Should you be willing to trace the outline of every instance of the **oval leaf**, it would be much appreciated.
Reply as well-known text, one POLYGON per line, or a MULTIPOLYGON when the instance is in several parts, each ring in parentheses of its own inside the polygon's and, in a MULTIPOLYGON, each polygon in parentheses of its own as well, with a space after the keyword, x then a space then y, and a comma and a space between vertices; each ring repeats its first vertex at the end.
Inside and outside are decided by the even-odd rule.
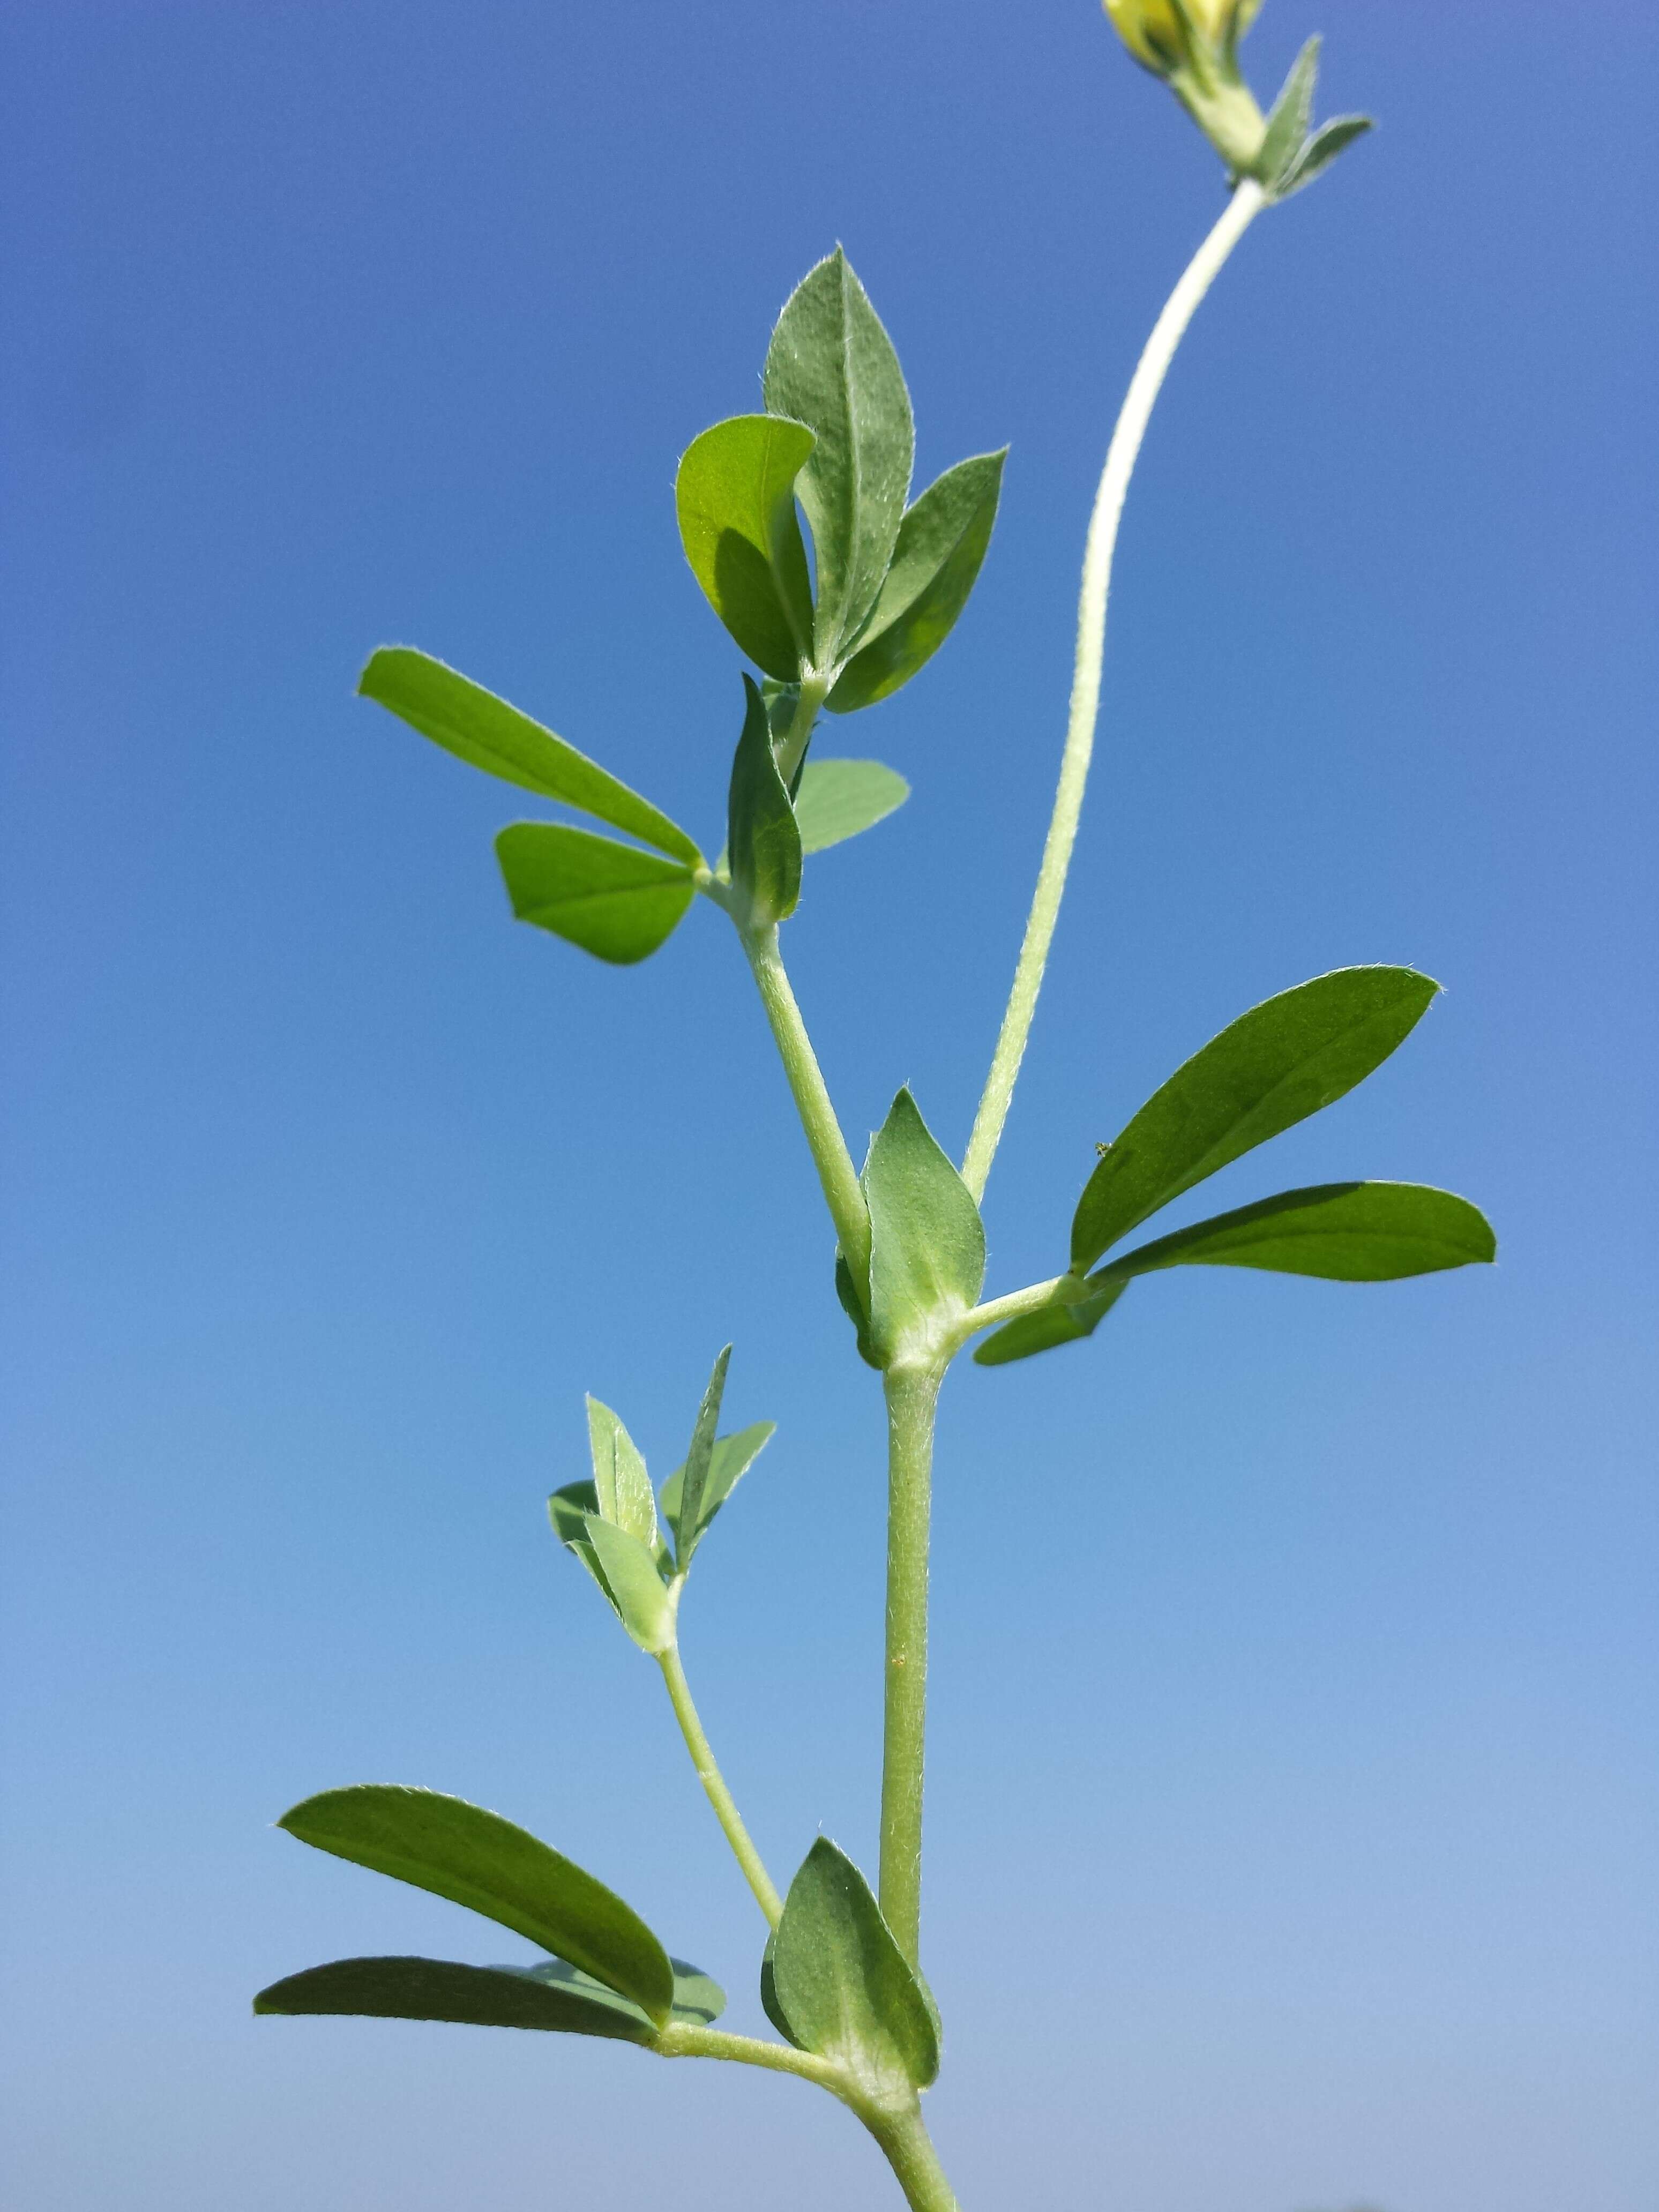
POLYGON ((692 875, 685 866, 587 831, 558 824, 520 823, 504 829, 495 839, 495 850, 515 916, 615 964, 634 964, 657 950, 682 919, 695 893, 692 875))
POLYGON ((927 2088, 939 2071, 939 2045, 933 2010, 859 1869, 831 1841, 820 1836, 792 1882, 770 1951, 769 1972, 763 1972, 763 2002, 797 2046, 840 2063, 874 2097, 890 2096, 897 2088, 927 2088))
POLYGON ((1131 1252, 1089 1279, 1093 1285, 1183 1264, 1238 1266, 1348 1281, 1389 1280, 1496 1259, 1496 1239, 1489 1224, 1470 1201, 1431 1187, 1382 1182, 1356 1182, 1291 1190, 1192 1225, 1131 1252))
POLYGON ((586 1401, 596 1510, 601 1518, 654 1547, 658 1533, 654 1498, 645 1461, 617 1414, 590 1395, 586 1401))
POLYGON ((795 480, 816 443, 811 429, 774 413, 731 418, 702 433, 683 455, 676 481, 677 511, 686 556, 713 607, 742 649, 770 677, 793 683, 811 650, 813 618, 810 576, 795 506, 795 480))
POLYGON ((468 763, 503 780, 572 805, 696 867, 703 859, 694 842, 659 810, 599 765, 514 707, 435 659, 409 647, 381 647, 372 656, 359 678, 358 693, 385 706, 428 738, 468 763))
POLYGON ((810 758, 805 765, 793 804, 804 854, 816 853, 861 833, 896 811, 909 795, 909 784, 898 773, 873 760, 810 758))
POLYGON ((873 605, 896 545, 908 495, 914 455, 914 428, 909 399, 896 354, 859 281, 839 247, 805 277, 785 305, 769 344, 763 378, 766 411, 807 425, 817 441, 798 480, 799 496, 811 527, 817 574, 815 659, 822 669, 833 665, 873 605))
POLYGON ((776 763, 765 703, 757 687, 744 675, 746 714, 734 757, 728 794, 727 863, 733 888, 743 896, 749 921, 763 925, 785 920, 794 909, 799 895, 802 845, 794 812, 776 763))
POLYGON ((1062 1344, 1087 1339, 1127 1288, 1127 1279, 1108 1282, 1089 1295, 1068 1303, 1056 1303, 1003 1325, 975 1350, 975 1364, 989 1366, 1017 1361, 1062 1344))
POLYGON ((665 2021, 672 2002, 672 1969, 657 1937, 623 1900, 574 1863, 499 1815, 451 1796, 392 1785, 361 1785, 313 1796, 287 1812, 276 1825, 312 1846, 440 1895, 499 1923, 581 1968, 639 2005, 652 2021, 665 2021))
POLYGON ((905 513, 890 568, 857 647, 825 702, 830 712, 848 713, 891 696, 931 658, 953 628, 973 588, 988 547, 998 506, 1006 451, 971 458, 945 473, 905 513))
POLYGON ((1079 1200, 1072 1230, 1072 1266, 1081 1273, 1118 1239, 1160 1207, 1254 1147, 1329 1104, 1355 1086, 1397 1047, 1419 1018, 1440 988, 1431 979, 1405 967, 1364 966, 1334 971, 1267 1000, 1232 1023, 1179 1068, 1139 1110, 1104 1153, 1079 1200))
POLYGON ((966 1313, 977 1301, 985 1268, 985 1236, 977 1207, 957 1170, 930 1133, 907 1087, 898 1092, 886 1121, 872 1139, 863 1179, 872 1226, 870 1322, 873 1347, 890 1362, 909 1346, 924 1346, 939 1334, 939 1326, 966 1313))
POLYGON ((592 1516, 586 1523, 586 1535, 605 1587, 629 1637, 647 1653, 656 1656, 670 1648, 675 1637, 675 1610, 653 1552, 639 1538, 599 1517, 592 1516))
POLYGON ((655 2029, 643 2012, 594 1981, 580 1987, 537 1969, 471 1966, 413 1957, 373 1957, 340 1960, 289 1976, 258 1993, 252 2006, 256 2014, 374 2016, 570 2033, 650 2045, 655 2029))

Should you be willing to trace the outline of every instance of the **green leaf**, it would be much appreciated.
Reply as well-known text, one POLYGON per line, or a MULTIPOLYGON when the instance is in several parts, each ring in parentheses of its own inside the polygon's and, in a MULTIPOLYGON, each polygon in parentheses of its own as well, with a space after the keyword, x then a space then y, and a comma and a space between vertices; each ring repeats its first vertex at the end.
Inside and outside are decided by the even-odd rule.
POLYGON ((1273 194, 1276 200, 1284 200, 1311 182, 1346 149, 1374 127, 1372 118, 1360 114, 1330 119, 1313 134, 1273 194))
POLYGON ((871 1339, 866 1298, 854 1282, 850 1266, 838 1249, 836 1255, 834 1280, 837 1299, 854 1328, 859 1356, 866 1364, 879 1371, 883 1364, 871 1339))
POLYGON ((654 1656, 671 1648, 675 1638, 675 1608, 653 1550, 641 1538, 596 1515, 586 1522, 586 1535, 610 1596, 629 1635, 642 1650, 654 1656))
POLYGON ((798 479, 799 497, 812 530, 817 574, 815 661, 827 670, 856 634, 876 600, 898 536, 914 461, 914 428, 909 401, 896 354, 860 284, 839 248, 807 274, 786 304, 769 343, 763 379, 766 411, 807 425, 817 441, 798 479))
POLYGON ((495 839, 495 851, 515 915, 615 964, 634 964, 659 948, 683 917, 694 895, 694 881, 689 867, 585 830, 556 823, 520 823, 505 828, 495 839))
POLYGON ((656 1507, 646 1462, 617 1414, 590 1395, 586 1401, 591 1455, 593 1468, 596 1510, 607 1522, 635 1536, 650 1547, 657 1538, 656 1507))
POLYGON ((1273 194, 1303 150, 1310 130, 1322 41, 1317 35, 1308 40, 1297 58, 1269 115, 1261 149, 1251 172, 1273 194))
POLYGON ((1255 1146, 1334 1102, 1370 1073, 1407 1035, 1440 988, 1432 980, 1408 968, 1370 966, 1340 969, 1267 1000, 1231 1024, 1180 1067, 1139 1110, 1103 1154, 1079 1199, 1072 1229, 1072 1267, 1080 1273, 1151 1213, 1255 1146))
POLYGON ((693 1525, 681 1504, 685 1468, 677 1468, 662 1486, 661 1503, 664 1516, 677 1531, 682 1571, 736 1485, 775 1431, 776 1424, 769 1420, 756 1423, 715 1441, 697 1519, 693 1525))
POLYGON ((943 475, 903 515, 891 563, 857 647, 825 702, 831 712, 851 712, 890 696, 923 665, 948 635, 969 597, 988 546, 999 501, 1006 450, 967 459, 943 475))
POLYGON ((741 648, 773 678, 792 683, 811 650, 813 616, 811 580, 795 506, 795 480, 816 443, 811 431, 776 414, 738 416, 715 425, 696 439, 679 462, 675 499, 687 559, 714 608, 741 648))
POLYGON ((1060 1345, 1087 1339, 1127 1288, 1127 1280, 1112 1280, 1089 1295, 1042 1308, 1003 1325, 975 1349, 975 1363, 988 1366, 1012 1363, 1060 1345))
POLYGON ((771 1950, 769 2014, 798 2046, 843 2065, 868 2094, 878 2098, 929 2086, 939 2071, 939 2040, 933 2009, 858 1869, 831 1841, 820 1836, 792 1882, 771 1950))
POLYGON ((696 867, 703 859, 694 841, 654 806, 581 753, 508 703, 436 659, 411 648, 392 646, 374 652, 358 680, 358 693, 385 706, 428 738, 470 763, 503 780, 571 805, 696 867))
POLYGON ((744 675, 746 714, 734 757, 728 796, 727 858, 732 884, 746 901, 749 919, 758 925, 787 919, 799 900, 801 869, 801 838, 789 797, 777 768, 765 705, 758 688, 744 675))
POLYGON ((580 1987, 537 1969, 473 1966, 412 1957, 371 1957, 340 1960, 289 1976, 258 1993, 252 2006, 256 2014, 375 2016, 570 2033, 650 2045, 656 2032, 645 2013, 596 1983, 580 1987))
MULTIPOLYGON (((679 1482, 673 1514, 668 1516, 674 1533, 678 1563, 682 1572, 688 1567, 702 1520, 706 1490, 712 1468, 719 1419, 732 1348, 728 1343, 717 1356, 700 1406, 686 1458, 678 1472, 679 1482)), ((667 1515, 665 1486, 664 1511, 667 1515)))
POLYGON ((899 1091, 886 1121, 872 1142, 863 1180, 872 1224, 871 1336, 874 1347, 890 1361, 910 1343, 925 1343, 936 1334, 938 1322, 957 1318, 975 1304, 984 1277, 986 1242, 978 1209, 957 1171, 928 1131, 907 1087, 899 1091))
POLYGON ((579 1559, 608 1602, 621 1616, 616 1596, 600 1567, 587 1534, 586 1521, 599 1513, 595 1486, 590 1480, 565 1486, 550 1495, 548 1500, 549 1516, 557 1539, 579 1559))
POLYGON ((1390 1280, 1495 1259, 1493 1231, 1476 1207, 1459 1196, 1429 1187, 1381 1182, 1354 1182, 1291 1190, 1192 1225, 1130 1252, 1087 1279, 1097 1285, 1183 1264, 1237 1266, 1347 1281, 1390 1280))
POLYGON ((659 1941, 630 1908, 595 1878, 530 1834, 495 1814, 458 1798, 423 1790, 384 1785, 362 1785, 319 1794, 292 1808, 276 1824, 297 1838, 320 1850, 441 1896, 504 1925, 580 1968, 635 2003, 658 2025, 667 2018, 672 2001, 672 1969, 659 1941))
POLYGON ((908 798, 910 787, 902 776, 878 762, 866 760, 808 758, 793 802, 804 854, 817 853, 861 833, 896 811, 908 798))

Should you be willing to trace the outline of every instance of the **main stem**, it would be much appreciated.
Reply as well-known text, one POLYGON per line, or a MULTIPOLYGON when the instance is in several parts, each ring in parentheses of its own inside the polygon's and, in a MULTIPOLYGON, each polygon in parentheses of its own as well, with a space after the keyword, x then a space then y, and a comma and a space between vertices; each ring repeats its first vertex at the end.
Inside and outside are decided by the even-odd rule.
POLYGON ((927 1685, 931 1480, 936 1405, 944 1368, 937 1365, 922 1368, 894 1367, 884 1377, 889 1428, 889 1503, 884 1741, 878 1898, 884 1916, 911 1964, 918 1961, 927 1685))
POLYGON ((1237 185, 1224 211, 1190 262, 1158 318, 1134 372, 1112 436, 1089 526, 1080 592, 1074 670, 1066 736, 1054 804, 1013 984, 961 1172, 976 1201, 981 1197, 1006 1121, 1030 1030, 1072 857, 1095 739, 1112 562, 1125 498, 1152 409, 1178 345, 1199 304, 1245 229, 1267 203, 1261 186, 1248 179, 1237 185))
POLYGON ((782 1915, 782 1901, 749 1833, 719 1767, 696 1711, 676 1642, 658 1656, 668 1694, 697 1775, 740 1868, 770 1926, 775 1929, 782 1915))

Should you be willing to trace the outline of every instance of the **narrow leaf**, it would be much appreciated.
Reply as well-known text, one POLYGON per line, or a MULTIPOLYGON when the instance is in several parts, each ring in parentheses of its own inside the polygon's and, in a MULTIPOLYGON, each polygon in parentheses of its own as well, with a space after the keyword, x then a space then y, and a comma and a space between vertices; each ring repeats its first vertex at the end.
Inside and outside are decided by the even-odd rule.
POLYGON ((910 403, 896 354, 858 279, 838 248, 809 273, 787 302, 771 339, 763 371, 766 411, 807 425, 817 441, 798 479, 799 495, 812 530, 817 574, 815 659, 823 668, 832 665, 873 605, 897 538, 909 484, 915 447, 910 403))
POLYGON ((1270 999, 1237 1019, 1188 1060, 1142 1107, 1103 1156, 1081 1195, 1072 1229, 1072 1266, 1080 1273, 1147 1216, 1249 1150, 1334 1102, 1369 1074, 1408 1034, 1439 989, 1435 981, 1407 968, 1370 966, 1340 969, 1270 999))
POLYGON ((412 1957, 370 1957, 340 1960, 289 1976, 259 1992, 252 2002, 255 2014, 373 2016, 569 2033, 650 2045, 656 2032, 644 2012, 595 1982, 579 1986, 536 1968, 479 1966, 412 1957))
POLYGON ((904 514, 890 568, 856 649, 825 702, 831 712, 850 712, 891 696, 930 659, 953 628, 973 588, 988 547, 999 501, 1006 451, 966 459, 940 477, 904 514))
POLYGON ((597 1510, 603 1518, 651 1547, 657 1535, 656 1507, 646 1462, 618 1416, 609 1407, 589 1395, 586 1401, 597 1510))
POLYGON ((1495 1259, 1496 1241, 1490 1225, 1472 1203, 1431 1186, 1358 1181, 1289 1191, 1190 1226, 1131 1252, 1088 1279, 1099 1284, 1183 1264, 1237 1266, 1347 1281, 1389 1280, 1495 1259))
POLYGON ((389 1785, 362 1785, 319 1794, 292 1808, 276 1824, 304 1843, 465 1905, 556 1953, 632 2000, 657 2023, 666 2019, 672 1999, 672 1970, 657 1937, 623 1900, 574 1863, 501 1817, 452 1796, 389 1785))
POLYGON ((624 1628, 640 1649, 656 1656, 672 1644, 675 1632, 675 1610, 653 1553, 641 1538, 596 1515, 586 1524, 586 1536, 624 1628))
POLYGON ((1274 193, 1304 147, 1310 125, 1321 46, 1321 40, 1316 35, 1307 41, 1294 63, 1268 118, 1261 146, 1251 171, 1270 193, 1274 193))
POLYGON ((677 476, 675 501, 687 559, 714 608, 742 649, 769 676, 787 684, 794 680, 812 645, 812 601, 807 562, 796 512, 794 483, 815 442, 811 430, 773 413, 731 418, 701 434, 683 456, 677 476))
POLYGON ((694 842, 667 817, 607 771, 505 701, 436 659, 410 647, 381 647, 372 656, 359 678, 358 693, 383 705, 426 737, 476 767, 518 786, 570 805, 696 867, 702 858, 694 842))
POLYGON ((939 2071, 939 2039, 932 2008, 859 1869, 831 1841, 820 1836, 792 1883, 772 1947, 769 2014, 788 2023, 785 2031, 798 2046, 843 2064, 868 2094, 881 2097, 902 2087, 926 2088, 939 2071))
POLYGON ((1314 180, 1340 153, 1374 127, 1373 119, 1362 114, 1333 118, 1320 127, 1307 142, 1300 155, 1279 185, 1273 197, 1284 200, 1314 180))
POLYGON ((976 1206, 957 1171, 927 1129, 908 1089, 902 1089, 872 1143, 863 1180, 872 1224, 871 1336, 876 1349, 891 1359, 907 1343, 929 1339, 940 1322, 956 1318, 974 1306, 984 1278, 985 1236, 976 1206))
POLYGON ((558 824, 521 823, 504 828, 495 841, 497 856, 515 916, 615 964, 633 964, 659 949, 683 917, 694 895, 694 880, 688 866, 585 830, 558 824))
POLYGON ((801 869, 801 838, 789 797, 777 768, 765 705, 757 687, 744 675, 746 714, 734 757, 728 796, 727 860, 732 884, 746 899, 750 920, 762 924, 787 919, 799 900, 801 869))
POLYGON ((676 1469, 662 1486, 661 1498, 663 1515, 679 1533, 681 1565, 683 1570, 732 1490, 775 1431, 775 1422, 761 1421, 715 1441, 699 1514, 694 1525, 681 1504, 684 1468, 676 1469))
POLYGON ((794 799, 794 808, 804 854, 816 853, 862 833, 896 811, 909 795, 909 784, 895 771, 875 761, 835 758, 806 760, 794 799))
POLYGON ((1127 1280, 1113 1280, 1072 1303, 1057 1303, 1003 1325, 975 1349, 975 1363, 990 1366, 1017 1361, 1062 1344, 1087 1339, 1127 1288, 1127 1280))
POLYGON ((703 1519, 705 1495, 713 1463, 717 1428, 732 1348, 728 1343, 717 1356, 696 1416, 692 1438, 680 1474, 680 1487, 670 1522, 674 1532, 677 1559, 682 1572, 689 1565, 696 1535, 703 1519))

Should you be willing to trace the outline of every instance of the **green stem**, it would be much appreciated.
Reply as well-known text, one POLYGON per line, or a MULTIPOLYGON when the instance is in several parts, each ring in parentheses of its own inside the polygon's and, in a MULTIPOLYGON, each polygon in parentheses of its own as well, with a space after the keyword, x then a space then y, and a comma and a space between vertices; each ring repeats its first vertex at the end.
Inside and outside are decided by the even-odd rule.
POLYGON ((982 1197, 1026 1047, 1069 868, 1094 744, 1113 555, 1125 498, 1154 403, 1190 319, 1237 242, 1266 203, 1261 186, 1248 179, 1237 185, 1225 210, 1183 273, 1156 323, 1132 379, 1112 436, 1088 529, 1079 600, 1075 663, 1066 736, 1054 804, 1011 994, 963 1167, 963 1178, 976 1200, 982 1197))
POLYGON ((884 1736, 878 1896, 884 1916, 912 1965, 918 1961, 928 1622, 928 1575, 932 1465, 937 1400, 943 1367, 890 1368, 884 1377, 889 1425, 889 1504, 884 1736))
POLYGON ((660 2055, 670 2057, 695 2057, 728 2061, 796 2075, 827 2089, 844 2101, 849 2101, 848 2082, 840 2068, 833 2063, 786 2045, 678 2021, 672 2021, 659 2032, 653 2046, 660 2055))
POLYGON ((866 2118, 866 2124, 886 2155, 914 2212, 958 2212, 957 2201, 941 2166, 919 2108, 915 2106, 898 2115, 866 2118))
POLYGON ((856 1282, 867 1282, 871 1245, 869 1219, 862 1189, 780 955, 775 925, 740 933, 811 1153, 841 1247, 856 1282))
POLYGON ((799 696, 787 730, 774 747, 780 775, 787 787, 791 785, 805 752, 818 711, 830 688, 830 679, 811 673, 802 675, 799 696))
POLYGON ((1062 1299, 1069 1286, 1078 1285, 1078 1295, 1083 1295, 1080 1278, 1069 1274, 1048 1280, 981 1304, 969 1311, 952 1333, 953 1349, 985 1329, 1027 1315, 1062 1299))
POLYGON ((731 1792, 721 1774, 696 1711, 676 1642, 657 1655, 672 1704, 696 1773, 741 1869, 770 1926, 775 1929, 782 1915, 781 1899, 744 1825, 731 1792))

